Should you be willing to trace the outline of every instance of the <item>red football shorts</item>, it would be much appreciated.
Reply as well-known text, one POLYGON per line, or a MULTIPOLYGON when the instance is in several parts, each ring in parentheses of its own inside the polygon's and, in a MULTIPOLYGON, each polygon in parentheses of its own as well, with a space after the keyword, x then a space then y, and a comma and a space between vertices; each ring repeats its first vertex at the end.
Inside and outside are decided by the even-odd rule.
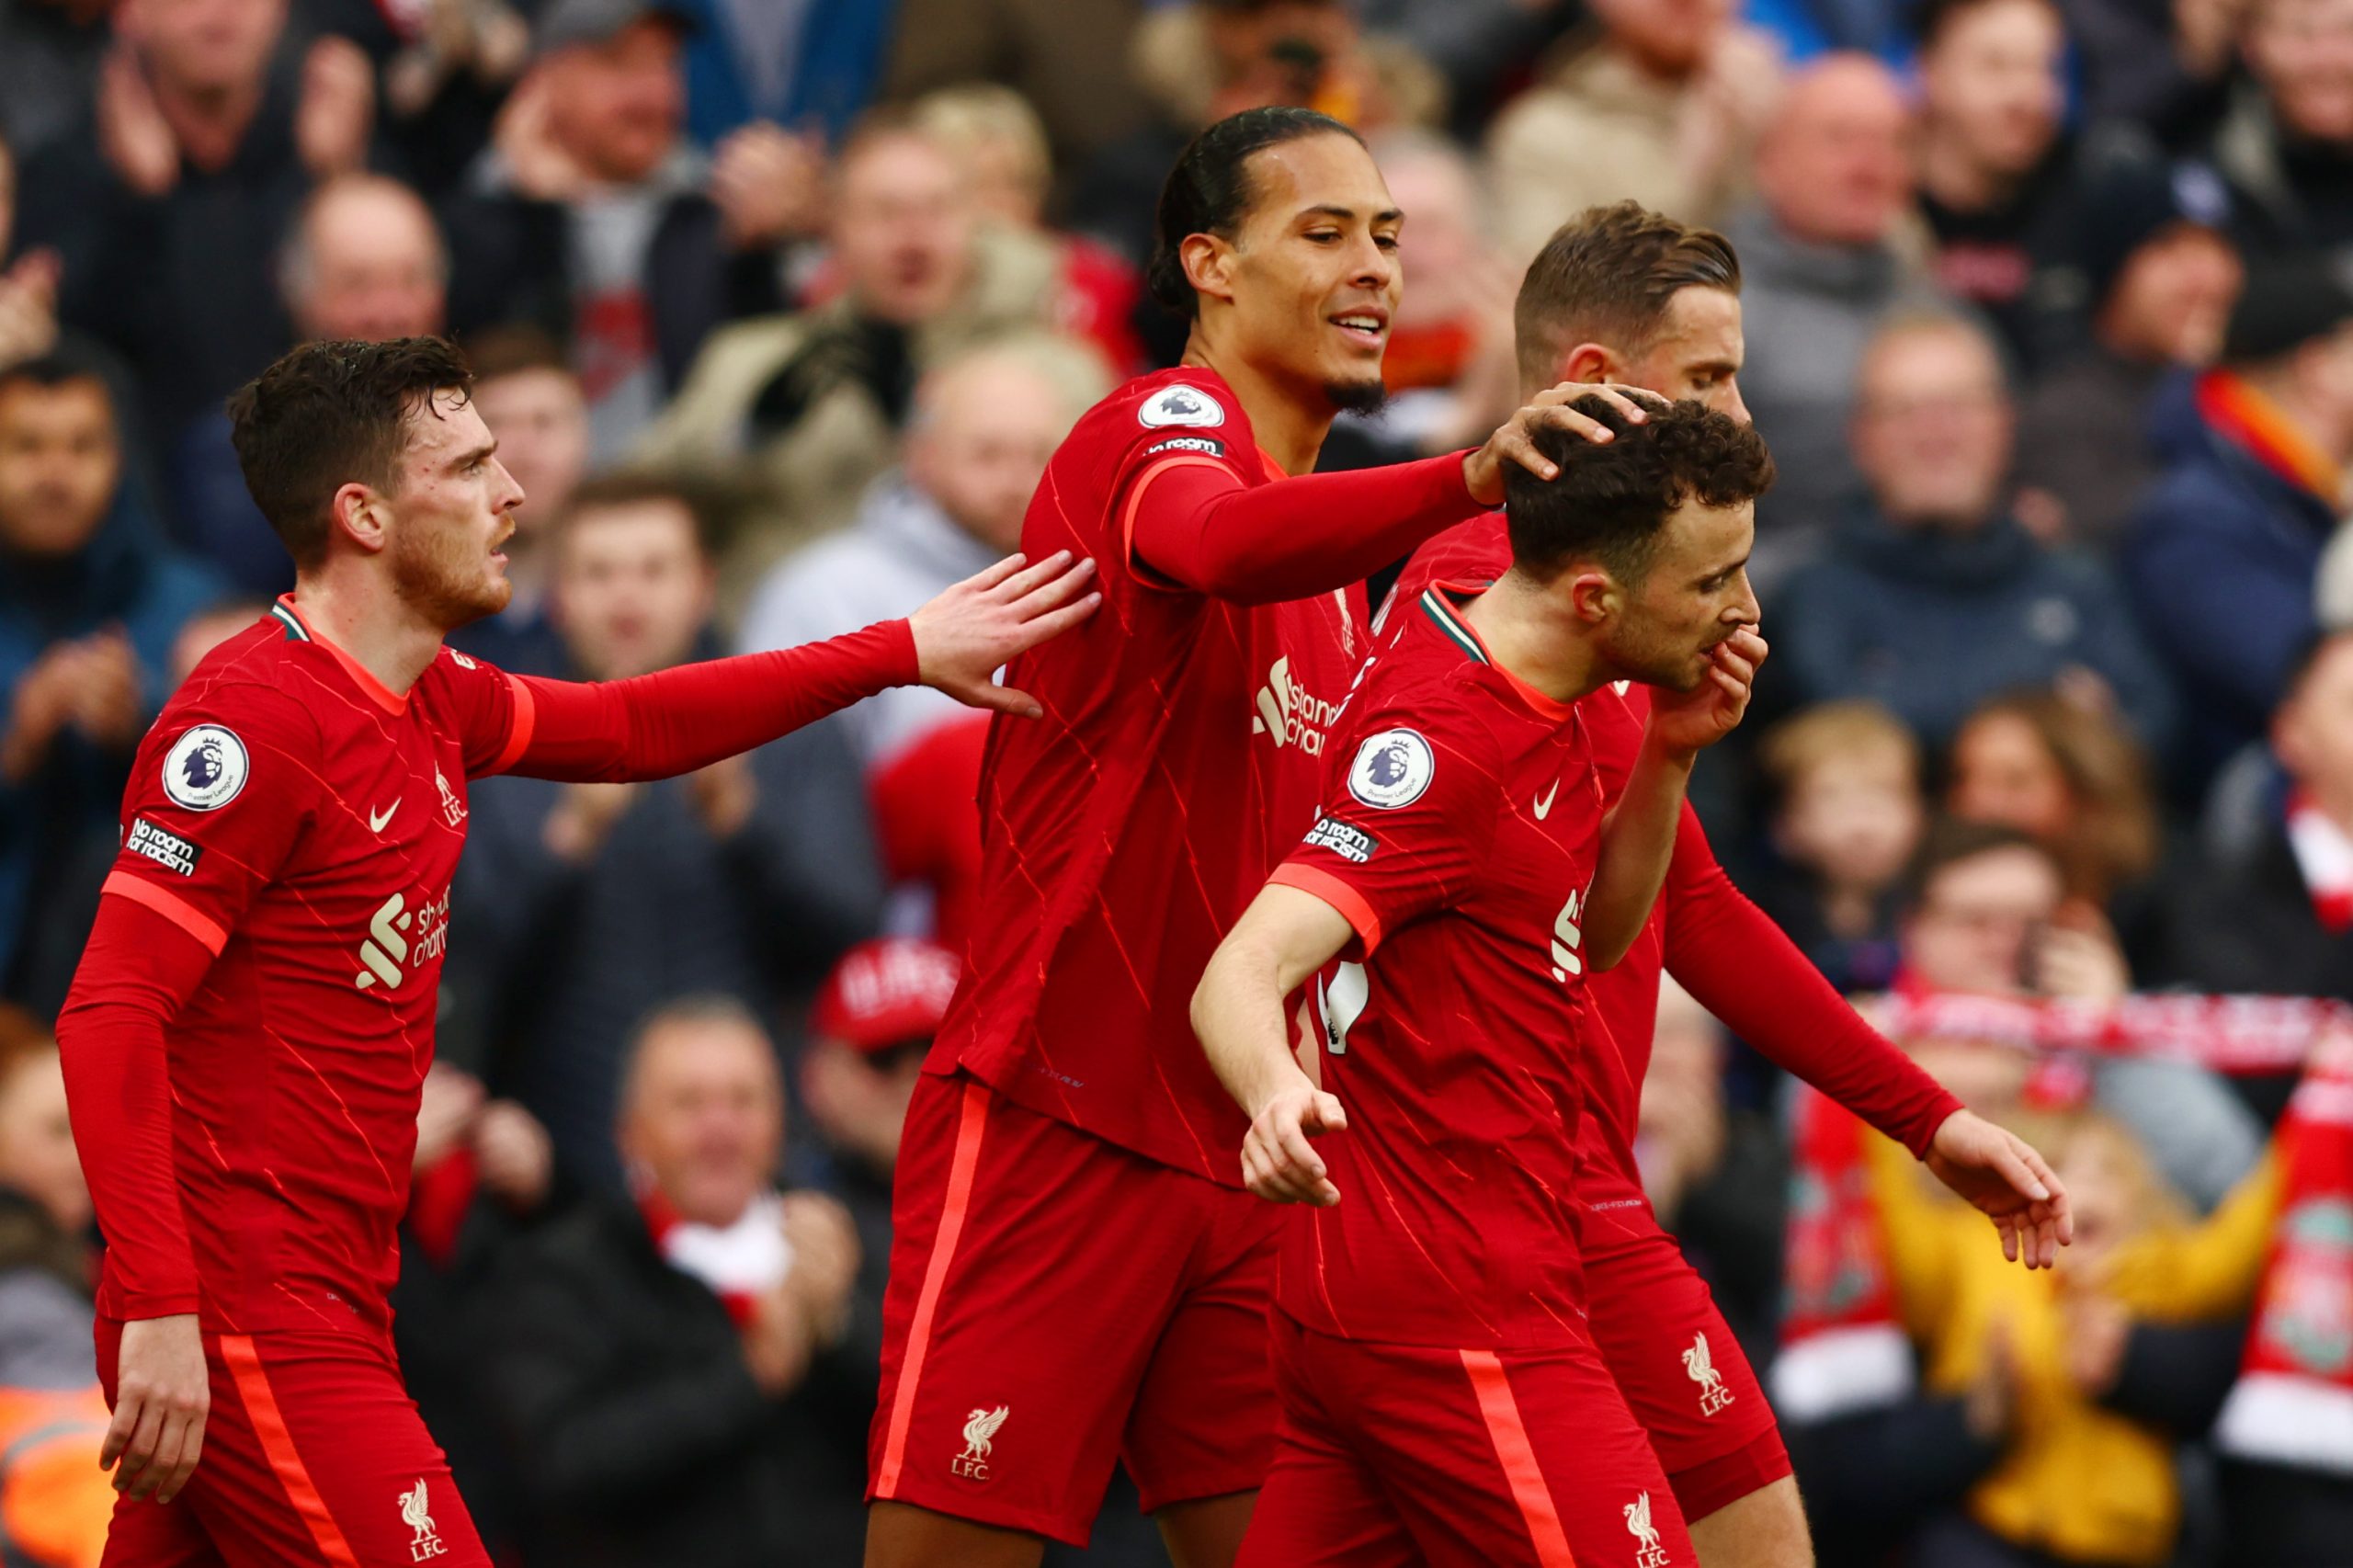
POLYGON ((1712 1300, 1711 1292, 1672 1237, 1659 1229, 1646 1207, 1609 1216, 1608 1241, 1597 1244, 1604 1226, 1587 1224, 1584 1263, 1590 1332, 1630 1409, 1645 1428, 1688 1520, 1697 1520, 1792 1472, 1778 1426, 1756 1376, 1712 1300))
POLYGON ((1531 1351, 1494 1351, 1364 1343, 1322 1335, 1275 1312, 1272 1333, 1281 1408, 1275 1466, 1258 1500, 1235 1568, 1486 1568, 1490 1565, 1570 1568, 1578 1563, 1692 1568, 1697 1560, 1657 1457, 1589 1343, 1531 1351))
POLYGON ((971 1077, 926 1074, 914 1093, 897 1170, 879 1405, 870 1441, 870 1496, 1083 1545, 1118 1458, 1137 1483, 1144 1510, 1258 1488, 1272 1457, 1275 1409, 1266 1324, 1280 1208, 1141 1157, 1004 1098, 971 1077))
MULTIPOLYGON (((389 1342, 356 1334, 324 1332, 203 1336, 210 1379, 210 1403, 199 1464, 182 1493, 170 1504, 117 1499, 102 1568, 374 1568, 382 1564, 432 1563, 437 1568, 489 1568, 489 1562, 445 1462, 403 1385, 389 1342)), ((111 1405, 122 1324, 100 1318, 96 1335, 102 1385, 111 1405)))

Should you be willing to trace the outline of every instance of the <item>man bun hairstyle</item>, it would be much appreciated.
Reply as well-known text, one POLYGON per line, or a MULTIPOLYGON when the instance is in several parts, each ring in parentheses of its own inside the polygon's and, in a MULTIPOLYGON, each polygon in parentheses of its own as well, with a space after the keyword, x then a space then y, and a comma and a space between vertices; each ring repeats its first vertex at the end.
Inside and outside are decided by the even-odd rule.
POLYGON ((1672 298, 1687 287, 1714 288, 1737 295, 1742 285, 1739 263, 1732 244, 1717 232, 1687 224, 1628 200, 1588 209, 1557 229, 1526 270, 1515 307, 1515 335, 1522 381, 1540 385, 1552 382, 1563 358, 1581 342, 1601 342, 1629 358, 1644 352, 1663 326, 1672 298))
POLYGON ((1763 440, 1750 426, 1688 399, 1649 411, 1645 422, 1635 424, 1600 394, 1587 393, 1568 405, 1610 427, 1615 437, 1602 444, 1558 426, 1540 426, 1534 434, 1535 446, 1560 468, 1554 479, 1545 480, 1514 463, 1506 463, 1506 509, 1516 569, 1540 583, 1550 583, 1576 561, 1597 561, 1623 583, 1638 583, 1646 573, 1662 528, 1671 514, 1690 501, 1715 509, 1756 500, 1774 481, 1775 466, 1763 440))
POLYGON ((1181 153, 1164 184, 1158 204, 1154 251, 1146 273, 1147 287, 1154 300, 1176 315, 1198 316, 1199 298, 1186 276, 1181 258, 1181 244, 1193 233, 1210 233, 1232 241, 1256 196, 1246 165, 1254 153, 1315 134, 1337 134, 1364 144, 1355 131, 1326 114, 1302 108, 1279 105, 1247 109, 1213 123, 1196 135, 1181 153))
POLYGON ((396 490, 411 415, 430 411, 433 396, 444 392, 471 393, 473 377, 464 358, 449 341, 421 335, 373 343, 342 339, 308 343, 286 354, 228 400, 233 444, 248 492, 301 570, 314 567, 324 559, 331 529, 330 503, 344 483, 360 483, 390 494, 396 490))

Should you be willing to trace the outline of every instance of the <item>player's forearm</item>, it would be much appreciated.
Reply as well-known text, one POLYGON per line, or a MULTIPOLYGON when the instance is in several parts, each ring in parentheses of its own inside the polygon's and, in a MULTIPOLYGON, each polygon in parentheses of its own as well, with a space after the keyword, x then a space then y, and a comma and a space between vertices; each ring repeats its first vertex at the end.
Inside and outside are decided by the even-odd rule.
POLYGON ((1265 604, 1315 597, 1358 582, 1478 509, 1464 483, 1461 452, 1415 462, 1340 473, 1307 475, 1254 488, 1242 487, 1225 470, 1206 463, 1182 466, 1149 477, 1128 537, 1131 551, 1149 570, 1197 591, 1236 603, 1265 604))
POLYGON ((1622 795, 1605 821, 1595 879, 1584 910, 1583 949, 1589 970, 1608 970, 1621 960, 1638 937, 1665 881, 1695 754, 1672 751, 1645 740, 1622 795))
POLYGON ((1305 1075, 1289 1047, 1283 1003, 1291 987, 1282 986, 1279 960, 1274 952, 1256 944, 1228 939, 1213 956, 1193 996, 1190 1017, 1219 1082, 1247 1115, 1254 1118, 1278 1092, 1305 1080, 1305 1075))
POLYGON ((614 782, 664 778, 688 773, 758 746, 890 687, 915 684, 919 669, 909 623, 895 619, 822 642, 694 664, 610 683, 573 683, 518 676, 518 707, 528 710, 530 736, 509 772, 571 782, 614 782))
POLYGON ((108 1252, 107 1269, 117 1304, 132 1319, 195 1312, 199 1306, 198 1280, 174 1166, 173 1116, 165 1028, 201 981, 212 957, 170 921, 121 896, 105 896, 57 1028, 72 1129, 108 1252))
POLYGON ((1676 844, 1665 937, 1666 968, 1688 992, 1738 1037, 1916 1155, 1924 1154, 1940 1124, 1961 1104, 1860 1017, 1775 923, 1733 884, 1714 858, 1695 818, 1687 813, 1676 844))

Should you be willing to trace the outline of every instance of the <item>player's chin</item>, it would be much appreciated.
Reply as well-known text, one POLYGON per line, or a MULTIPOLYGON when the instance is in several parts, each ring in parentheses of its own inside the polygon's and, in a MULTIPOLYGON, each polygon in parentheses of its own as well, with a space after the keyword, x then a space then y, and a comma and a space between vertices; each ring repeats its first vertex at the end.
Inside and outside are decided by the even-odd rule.
POLYGON ((1379 413, 1388 402, 1388 392, 1376 365, 1369 375, 1363 372, 1336 374, 1326 379, 1323 387, 1327 400, 1336 411, 1369 415, 1379 413))

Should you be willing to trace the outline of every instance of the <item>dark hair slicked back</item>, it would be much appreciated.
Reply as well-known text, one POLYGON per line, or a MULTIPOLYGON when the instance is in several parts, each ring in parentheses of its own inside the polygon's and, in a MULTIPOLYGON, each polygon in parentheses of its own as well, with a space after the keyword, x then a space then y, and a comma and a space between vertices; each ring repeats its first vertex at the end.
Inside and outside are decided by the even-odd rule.
POLYGON ((1211 124, 1192 138, 1169 173, 1159 198, 1154 252, 1147 269, 1147 287, 1155 301, 1173 312, 1189 317, 1199 314, 1199 298, 1184 273, 1180 246, 1190 234, 1209 233, 1231 240, 1238 231, 1255 196, 1247 164, 1257 152, 1312 135, 1338 134, 1362 144, 1362 139, 1346 124, 1318 111, 1279 104, 1245 110, 1211 124))
POLYGON ((309 342, 284 356, 229 398, 233 441, 248 490, 300 569, 315 566, 324 558, 330 531, 330 502, 343 484, 358 482, 390 493, 396 487, 411 416, 427 409, 437 392, 470 393, 473 378, 462 356, 449 341, 437 337, 409 337, 373 343, 348 340, 309 342))
POLYGON ((1547 481, 1512 462, 1506 465, 1506 510, 1517 571, 1540 583, 1552 581, 1576 560, 1597 560, 1623 582, 1638 582, 1646 571, 1662 528, 1670 515, 1688 502, 1724 508, 1755 499, 1773 483, 1775 465, 1762 439, 1751 427, 1689 400, 1650 411, 1644 422, 1636 425, 1598 394, 1585 394, 1569 406, 1610 426, 1615 439, 1600 444, 1556 426, 1539 428, 1534 443, 1561 471, 1547 481))
POLYGON ((1715 288, 1736 295, 1742 287, 1739 262, 1731 244, 1717 232, 1683 223, 1629 200, 1588 209, 1556 230, 1524 274, 1515 307, 1515 340, 1523 382, 1549 385, 1566 353, 1582 342, 1602 343, 1628 358, 1645 351, 1661 328, 1673 297, 1688 287, 1715 288))

